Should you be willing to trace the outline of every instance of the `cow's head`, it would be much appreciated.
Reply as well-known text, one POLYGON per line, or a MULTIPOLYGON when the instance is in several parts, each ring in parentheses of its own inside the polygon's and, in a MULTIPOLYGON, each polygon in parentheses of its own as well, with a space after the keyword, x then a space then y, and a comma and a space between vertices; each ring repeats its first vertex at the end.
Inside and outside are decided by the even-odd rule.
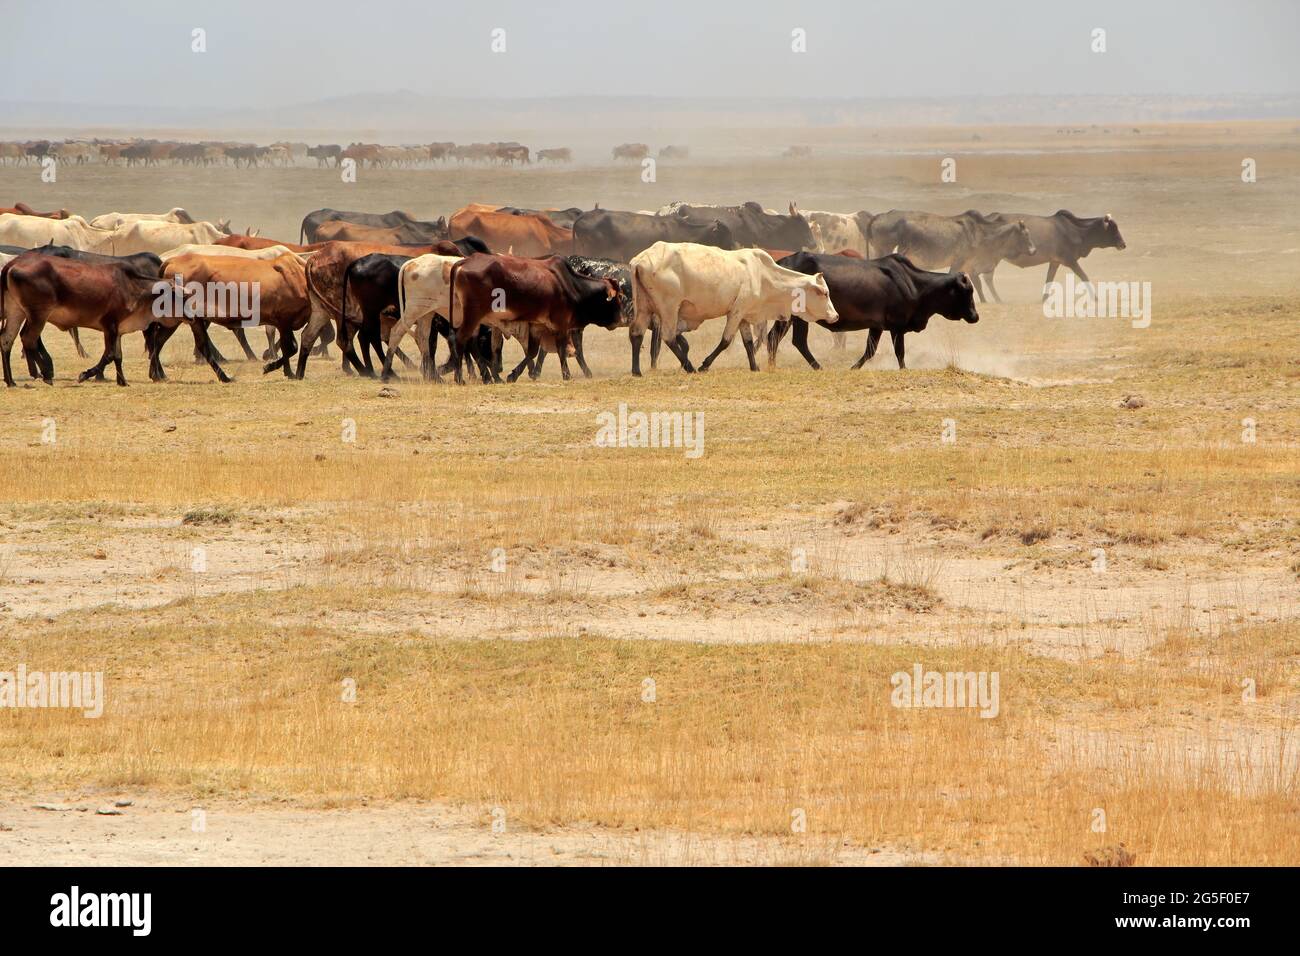
POLYGON ((739 247, 730 228, 720 220, 715 219, 708 222, 703 229, 699 240, 700 244, 709 245, 726 250, 735 250, 739 247))
POLYGON ((1126 244, 1120 232, 1118 225, 1111 215, 1107 212, 1097 223, 1094 227, 1092 237, 1097 248, 1115 248, 1122 250, 1126 248, 1126 244))
POLYGON ((1034 256, 1037 251, 1031 236, 1023 220, 1018 220, 1011 226, 1011 235, 1009 245, 1010 251, 1005 258, 1014 258, 1022 256, 1034 256))
POLYGON ((802 314, 815 321, 830 323, 838 321, 839 316, 831 300, 829 291, 825 278, 821 273, 817 273, 799 287, 803 294, 805 308, 802 314))
POLYGON ((962 320, 972 324, 978 322, 979 318, 975 302, 975 292, 971 279, 966 273, 962 272, 949 277, 936 309, 939 314, 951 320, 962 320))
POLYGON ((598 285, 598 290, 592 323, 607 329, 612 329, 622 324, 624 313, 624 293, 618 278, 614 276, 606 276, 590 280, 598 285))

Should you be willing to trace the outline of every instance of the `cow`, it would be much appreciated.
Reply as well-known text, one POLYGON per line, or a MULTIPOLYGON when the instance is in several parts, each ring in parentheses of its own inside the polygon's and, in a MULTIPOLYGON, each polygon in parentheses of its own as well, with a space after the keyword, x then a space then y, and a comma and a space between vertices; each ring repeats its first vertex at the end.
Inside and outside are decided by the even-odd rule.
MULTIPOLYGON (((301 257, 288 253, 268 260, 236 255, 216 256, 190 253, 177 256, 165 265, 165 278, 178 277, 181 284, 198 283, 206 292, 186 302, 185 314, 197 330, 212 321, 232 330, 241 329, 250 321, 275 328, 279 336, 281 357, 263 366, 263 374, 282 368, 286 377, 292 377, 291 358, 298 351, 293 333, 306 325, 312 311, 307 292, 305 268, 301 257), (255 315, 245 316, 233 307, 238 297, 230 293, 243 288, 257 290, 255 315), (213 289, 225 293, 213 295, 213 289)), ((174 329, 174 325, 156 331, 152 339, 147 339, 150 355, 150 378, 156 382, 165 378, 160 359, 161 349, 174 329)))
POLYGON ((793 201, 789 205, 789 215, 784 215, 767 210, 755 202, 747 202, 739 206, 705 206, 676 202, 661 208, 658 214, 665 217, 704 219, 715 218, 726 224, 740 247, 774 247, 814 250, 818 247, 809 222, 798 210, 793 201))
POLYGON ((539 162, 546 162, 565 163, 572 162, 572 149, 565 147, 560 148, 544 149, 537 151, 537 158, 539 162))
POLYGON ((649 155, 649 148, 647 145, 638 143, 624 143, 614 148, 612 152, 612 158, 616 161, 621 159, 625 159, 635 161, 640 161, 646 159, 649 155))
MULTIPOLYGON (((1034 251, 1004 258, 1020 268, 1049 263, 1043 296, 1047 297, 1047 286, 1051 284, 1059 267, 1064 264, 1086 283, 1091 282, 1081 268, 1080 261, 1096 248, 1126 249, 1126 243, 1114 218, 1108 213, 1100 217, 1082 218, 1063 208, 1050 216, 994 213, 988 219, 1003 222, 1014 221, 1023 222, 1033 241, 1034 251)), ((998 262, 977 262, 972 267, 978 270, 975 281, 985 280, 993 296, 1000 301, 993 283, 993 272, 998 262)))
MULTIPOLYGON (((5 384, 13 387, 10 353, 14 339, 21 333, 25 357, 40 364, 42 380, 52 384, 53 364, 37 347, 41 331, 47 322, 65 330, 77 327, 101 330, 105 340, 104 354, 96 365, 80 373, 79 382, 99 375, 111 360, 115 365, 117 385, 127 386, 122 367, 121 336, 134 331, 143 331, 156 324, 174 326, 184 319, 176 316, 159 317, 154 307, 157 289, 161 282, 156 272, 137 269, 129 262, 79 259, 48 255, 20 255, 0 269, 0 314, 6 315, 0 343, 5 384)), ((210 353, 206 333, 199 323, 191 323, 197 340, 221 381, 230 381, 210 353)))
POLYGON ((660 149, 658 156, 660 160, 683 160, 689 158, 689 150, 686 146, 668 145, 660 149))
POLYGON ((445 237, 434 235, 423 229, 407 224, 389 227, 368 226, 341 220, 335 220, 322 223, 314 232, 314 242, 347 241, 369 242, 393 245, 398 244, 419 244, 432 242, 445 237))
POLYGON ((275 246, 282 246, 301 255, 310 254, 326 244, 322 242, 307 244, 301 244, 252 235, 229 235, 217 239, 214 244, 220 246, 252 250, 263 249, 275 246))
POLYGON ((573 231, 555 224, 543 215, 513 215, 502 211, 484 212, 471 212, 459 211, 449 219, 448 228, 449 236, 454 239, 476 235, 494 249, 511 250, 514 255, 529 257, 560 253, 567 254, 573 251, 573 231))
POLYGON ((518 144, 501 144, 496 147, 495 156, 507 165, 512 165, 516 162, 527 164, 531 163, 529 147, 518 144))
POLYGON ((0 244, 19 246, 29 248, 49 244, 62 245, 85 251, 111 251, 107 247, 113 231, 96 229, 80 216, 71 216, 63 220, 58 220, 19 214, 0 215, 0 244))
POLYGON ((608 258, 626 262, 658 242, 680 243, 689 242, 730 250, 738 247, 730 229, 717 219, 695 220, 677 216, 665 217, 630 212, 596 209, 582 214, 576 221, 573 228, 575 254, 608 258))
POLYGON ((200 222, 187 224, 146 220, 126 223, 110 232, 107 238, 100 241, 98 251, 109 251, 115 255, 123 255, 139 252, 153 252, 159 255, 182 244, 212 244, 222 237, 231 235, 229 221, 222 219, 218 223, 200 222))
MULTIPOLYGON (((953 217, 920 212, 892 210, 875 218, 871 225, 870 239, 878 251, 896 251, 923 269, 947 268, 952 272, 971 272, 974 264, 995 263, 1006 257, 1034 254, 1035 245, 1023 221, 1004 221, 991 219, 972 209, 953 217)), ((977 286, 980 301, 985 299, 977 286)))
MULTIPOLYGON (((398 319, 388 334, 389 355, 385 361, 383 377, 390 378, 393 354, 402 337, 414 328, 425 377, 441 382, 441 375, 436 363, 436 335, 440 326, 450 342, 451 329, 445 322, 450 310, 450 288, 451 266, 463 257, 434 254, 408 259, 399 266, 397 286, 398 319)), ((484 355, 480 347, 478 358, 485 381, 491 377, 491 355, 484 355)))
POLYGON ((343 221, 369 227, 388 227, 409 226, 424 231, 427 243, 447 238, 447 222, 442 217, 432 221, 420 221, 404 211, 398 210, 383 214, 343 211, 325 208, 313 211, 305 216, 300 227, 300 242, 313 243, 317 241, 316 231, 322 223, 333 221, 343 221))
MULTIPOLYGON (((694 330, 707 320, 725 316, 726 322, 720 343, 699 367, 705 372, 720 353, 729 346, 742 325, 755 326, 790 312, 792 302, 802 301, 803 313, 822 323, 835 323, 838 318, 824 279, 781 267, 762 249, 721 250, 699 244, 658 242, 631 260, 636 316, 633 329, 642 335, 653 320, 659 323, 663 339, 688 373, 695 371, 679 338, 685 331, 694 330)), ((752 339, 744 338, 751 371, 758 371, 752 339)))
POLYGON ((495 327, 505 335, 517 338, 525 347, 525 362, 512 372, 512 381, 527 363, 535 360, 539 348, 548 342, 559 355, 563 379, 570 380, 567 358, 574 329, 591 323, 613 329, 622 315, 619 282, 613 278, 591 278, 575 273, 563 257, 527 258, 511 255, 487 255, 477 253, 452 265, 448 281, 450 286, 448 322, 453 334, 449 339, 457 384, 463 384, 462 357, 466 346, 483 323, 495 327))
MULTIPOLYGON (((934 314, 974 324, 979 320, 973 284, 965 273, 938 273, 920 269, 904 256, 893 254, 867 260, 800 251, 780 261, 782 266, 805 275, 820 275, 827 286, 839 317, 835 331, 869 330, 867 349, 853 368, 858 369, 874 355, 882 332, 890 331, 899 368, 905 368, 904 334, 923 331, 934 314)), ((821 367, 807 347, 808 317, 798 315, 777 322, 768 333, 768 367, 775 367, 777 347, 792 324, 794 345, 814 370, 821 367)))
POLYGON ((306 156, 317 159, 318 167, 326 167, 332 163, 336 168, 339 164, 343 148, 337 144, 324 144, 308 148, 306 156))
POLYGON ((847 214, 810 210, 803 211, 811 226, 820 232, 820 242, 825 251, 853 249, 865 257, 870 257, 869 239, 872 221, 875 217, 870 212, 862 211, 852 214, 847 214))
MULTIPOLYGON (((502 206, 491 209, 484 209, 478 211, 495 211, 518 216, 540 216, 550 220, 553 224, 572 230, 574 223, 585 211, 577 207, 571 207, 564 209, 532 209, 509 206, 502 206)), ((465 210, 473 209, 473 206, 467 206, 465 210)))
POLYGON ((24 215, 56 220, 66 220, 71 215, 67 209, 63 209, 47 212, 38 212, 22 202, 17 202, 13 208, 0 208, 0 214, 24 215))
POLYGON ((193 224, 197 221, 184 209, 180 207, 175 207, 165 213, 156 214, 144 213, 124 213, 114 212, 97 216, 90 221, 90 225, 96 228, 112 230, 129 223, 143 221, 149 221, 168 222, 182 224, 193 224))

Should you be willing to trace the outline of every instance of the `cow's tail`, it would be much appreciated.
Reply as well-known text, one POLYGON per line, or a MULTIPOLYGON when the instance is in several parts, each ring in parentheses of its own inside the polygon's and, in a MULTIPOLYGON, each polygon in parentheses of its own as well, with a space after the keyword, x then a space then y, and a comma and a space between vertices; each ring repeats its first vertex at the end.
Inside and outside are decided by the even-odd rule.
POLYGON ((354 259, 346 268, 343 275, 342 288, 340 300, 340 334, 346 329, 347 321, 347 297, 348 289, 353 268, 360 259, 354 259))
POLYGON ((307 221, 305 216, 300 225, 300 236, 299 243, 300 245, 305 244, 304 241, 306 221, 307 221))

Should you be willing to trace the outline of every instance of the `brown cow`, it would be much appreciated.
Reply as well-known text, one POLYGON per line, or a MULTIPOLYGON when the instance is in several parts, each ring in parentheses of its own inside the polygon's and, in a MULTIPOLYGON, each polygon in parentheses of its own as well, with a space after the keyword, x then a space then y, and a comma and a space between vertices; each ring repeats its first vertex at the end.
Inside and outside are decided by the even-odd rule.
POLYGON ((10 208, 0 208, 0 214, 26 215, 57 220, 65 220, 69 218, 69 211, 65 209, 48 212, 37 212, 24 203, 19 202, 10 208))
MULTIPOLYGON (((248 322, 276 329, 279 335, 281 357, 264 366, 264 374, 281 367, 287 377, 292 377, 290 359, 298 349, 293 333, 305 327, 312 311, 307 293, 306 274, 302 260, 294 255, 283 255, 269 261, 230 256, 213 256, 190 253, 171 258, 164 269, 167 280, 179 275, 181 283, 200 283, 205 290, 233 289, 248 302, 251 297, 246 290, 256 290, 254 315, 243 315, 233 308, 237 298, 227 294, 202 296, 192 307, 187 305, 186 315, 234 330, 246 327, 248 322)), ((165 379, 160 360, 161 349, 174 330, 174 325, 157 333, 149 344, 151 380, 165 379)), ((207 324, 197 320, 195 326, 207 324)))
POLYGON ((536 257, 555 254, 567 255, 573 251, 573 231, 556 225, 543 215, 513 215, 508 213, 460 210, 449 219, 449 237, 454 240, 470 236, 480 237, 491 249, 507 249, 514 255, 524 257, 536 257))
MULTIPOLYGON (((79 381, 98 376, 111 360, 115 364, 117 385, 127 386, 122 367, 121 336, 130 332, 144 331, 155 323, 173 327, 185 319, 181 316, 156 316, 154 307, 159 276, 124 263, 79 260, 42 255, 23 255, 9 261, 0 272, 0 313, 6 317, 0 341, 5 384, 13 387, 10 353, 14 339, 21 334, 25 358, 39 363, 42 379, 52 385, 53 367, 48 355, 39 346, 40 333, 47 322, 61 329, 86 328, 102 332, 105 340, 104 354, 96 365, 80 374, 79 381)), ((200 323, 191 324, 202 351, 222 381, 230 381, 212 357, 210 344, 200 323)))
POLYGON ((417 244, 435 241, 443 237, 431 235, 428 231, 412 225, 402 225, 390 227, 380 227, 364 225, 341 220, 334 220, 321 223, 316 230, 316 239, 318 243, 333 241, 368 242, 387 244, 417 244))
POLYGON ((453 264, 451 271, 448 323, 453 331, 450 340, 456 383, 464 383, 461 357, 482 323, 493 327, 525 344, 525 362, 511 374, 514 379, 526 364, 533 363, 542 344, 555 349, 559 357, 564 380, 571 378, 567 361, 574 329, 593 323, 613 329, 622 319, 622 295, 617 277, 590 277, 578 274, 562 256, 539 258, 477 253, 453 264))

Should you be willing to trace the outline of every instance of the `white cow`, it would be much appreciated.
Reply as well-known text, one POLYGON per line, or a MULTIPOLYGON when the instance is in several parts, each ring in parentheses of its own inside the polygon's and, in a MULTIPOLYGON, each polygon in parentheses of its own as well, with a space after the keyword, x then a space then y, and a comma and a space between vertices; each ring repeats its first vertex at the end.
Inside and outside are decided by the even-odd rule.
POLYGON ((147 252, 152 252, 159 255, 184 244, 213 244, 218 239, 231 234, 227 219, 216 224, 205 222, 186 224, 157 221, 140 221, 123 224, 112 231, 108 240, 97 250, 118 256, 147 252))
POLYGON ((275 245, 257 249, 244 249, 230 246, 207 244, 184 244, 159 255, 164 263, 178 256, 192 253, 205 256, 216 256, 246 258, 264 260, 277 258, 282 255, 292 255, 304 262, 312 253, 298 253, 282 245, 275 245))
POLYGON ((392 327, 388 339, 389 352, 385 358, 384 377, 391 375, 391 365, 398 345, 403 337, 414 328, 415 336, 422 358, 422 367, 428 368, 432 328, 435 313, 448 316, 450 304, 450 276, 452 264, 461 261, 460 257, 426 254, 414 258, 403 264, 399 272, 398 291, 399 317, 392 327))
POLYGON ((108 252, 106 245, 113 235, 113 231, 97 229, 80 216, 71 216, 64 220, 54 220, 41 217, 13 214, 2 214, 0 218, 0 245, 11 245, 32 248, 50 243, 67 246, 81 251, 108 252))
POLYGON ((865 258, 869 258, 869 238, 870 222, 874 217, 869 213, 844 214, 823 211, 805 210, 803 213, 815 231, 820 230, 819 239, 827 253, 838 253, 846 249, 851 249, 859 253, 865 258))
POLYGON ((132 222, 147 221, 157 221, 190 224, 196 222, 185 209, 177 206, 166 213, 158 214, 121 213, 115 212, 101 215, 94 218, 90 221, 91 225, 103 229, 115 229, 121 226, 132 222))
MULTIPOLYGON (((651 321, 658 321, 663 338, 687 371, 693 371, 679 336, 712 318, 727 317, 721 342, 699 367, 706 371, 716 357, 729 346, 742 324, 752 328, 793 313, 827 324, 839 320, 822 275, 809 276, 777 265, 768 252, 757 248, 729 251, 691 243, 667 243, 660 241, 631 259, 635 310, 631 334, 644 334, 651 321)), ((744 338, 751 370, 758 371, 750 335, 744 338)))

